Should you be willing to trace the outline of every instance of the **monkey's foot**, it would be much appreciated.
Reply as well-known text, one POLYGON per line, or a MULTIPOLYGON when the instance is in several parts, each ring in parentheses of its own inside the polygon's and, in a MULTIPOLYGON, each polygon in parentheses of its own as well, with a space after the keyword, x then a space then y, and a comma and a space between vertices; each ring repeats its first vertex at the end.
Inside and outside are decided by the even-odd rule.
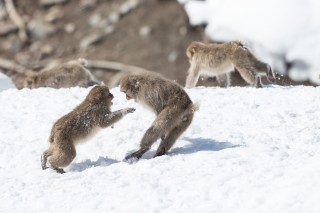
POLYGON ((56 171, 56 172, 61 174, 66 173, 63 169, 60 168, 56 168, 52 167, 52 169, 56 171))
POLYGON ((150 149, 148 148, 142 148, 137 151, 130 154, 125 157, 125 160, 128 160, 133 158, 140 159, 144 153, 148 151, 150 149))
POLYGON ((164 147, 159 147, 158 150, 157 149, 155 156, 154 154, 154 158, 160 156, 167 154, 166 153, 166 151, 164 147))

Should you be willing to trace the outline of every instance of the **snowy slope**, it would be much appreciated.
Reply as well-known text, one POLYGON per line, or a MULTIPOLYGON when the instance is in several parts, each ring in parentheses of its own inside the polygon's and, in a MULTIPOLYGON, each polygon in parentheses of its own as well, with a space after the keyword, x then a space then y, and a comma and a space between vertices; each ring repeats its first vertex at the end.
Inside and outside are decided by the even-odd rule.
POLYGON ((212 40, 219 41, 241 40, 251 47, 260 59, 267 62, 276 70, 282 74, 286 74, 286 69, 285 63, 290 61, 291 65, 288 74, 294 80, 300 81, 309 80, 320 85, 320 44, 320 2, 317 0, 280 0, 262 0, 258 1, 254 0, 207 0, 203 1, 189 0, 179 0, 179 2, 184 3, 185 9, 189 17, 190 23, 193 25, 207 24, 206 33, 212 40))
POLYGON ((0 71, 0 92, 7 89, 14 88, 15 88, 15 87, 11 79, 7 76, 1 72, 1 69, 0 71))
POLYGON ((20 91, 13 89, 0 92, 0 213, 25 212, 204 212, 215 212, 222 213, 239 212, 250 213, 301 212, 316 213, 320 212, 320 165, 320 88, 306 87, 270 87, 261 89, 249 88, 198 88, 187 90, 193 100, 200 103, 200 110, 196 112, 194 121, 167 156, 151 158, 155 151, 155 146, 140 161, 131 164, 123 161, 124 156, 138 147, 141 137, 152 121, 154 117, 151 113, 134 102, 125 100, 125 96, 116 88, 111 91, 115 96, 113 110, 131 106, 137 109, 135 113, 128 115, 112 128, 102 130, 89 142, 77 147, 77 157, 67 170, 66 174, 58 174, 51 170, 42 171, 40 167, 40 154, 48 147, 47 140, 52 125, 58 118, 71 110, 83 100, 89 89, 77 88, 56 90, 47 88, 32 90, 25 89, 20 91))

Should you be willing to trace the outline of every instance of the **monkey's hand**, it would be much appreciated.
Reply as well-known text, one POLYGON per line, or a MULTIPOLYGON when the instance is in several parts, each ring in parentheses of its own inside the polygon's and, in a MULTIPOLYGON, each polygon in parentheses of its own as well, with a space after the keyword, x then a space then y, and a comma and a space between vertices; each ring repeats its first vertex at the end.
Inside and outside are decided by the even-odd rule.
POLYGON ((127 108, 123 109, 124 114, 132 113, 137 109, 133 108, 127 108))

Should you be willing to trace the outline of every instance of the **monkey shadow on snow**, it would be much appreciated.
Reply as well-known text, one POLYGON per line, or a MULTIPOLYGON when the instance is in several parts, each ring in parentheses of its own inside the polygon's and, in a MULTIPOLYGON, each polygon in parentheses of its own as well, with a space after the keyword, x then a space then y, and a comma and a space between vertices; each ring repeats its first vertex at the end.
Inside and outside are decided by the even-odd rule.
MULTIPOLYGON (((190 154, 202 151, 219 151, 224 149, 240 147, 242 145, 236 145, 229 142, 219 142, 215 140, 207 138, 191 138, 185 137, 182 139, 191 143, 181 147, 174 148, 168 153, 170 157, 170 155, 183 154, 190 154)), ((68 172, 81 172, 87 169, 94 167, 104 167, 109 166, 115 163, 119 163, 124 161, 122 161, 114 160, 107 157, 99 157, 96 161, 92 161, 88 159, 79 163, 74 163, 70 165, 68 172)), ((143 155, 142 159, 152 159, 155 153, 155 151, 149 151, 143 155)))
POLYGON ((94 167, 102 167, 111 166, 109 165, 116 163, 117 163, 121 162, 107 157, 99 157, 96 161, 92 161, 89 159, 86 160, 79 163, 75 163, 71 164, 68 171, 71 172, 81 172, 87 169, 94 167))
POLYGON ((191 143, 181 147, 173 148, 170 153, 173 154, 190 154, 195 153, 201 151, 219 151, 224 149, 240 147, 240 145, 236 145, 229 142, 219 142, 215 140, 207 138, 191 138, 185 137, 182 139, 191 143))

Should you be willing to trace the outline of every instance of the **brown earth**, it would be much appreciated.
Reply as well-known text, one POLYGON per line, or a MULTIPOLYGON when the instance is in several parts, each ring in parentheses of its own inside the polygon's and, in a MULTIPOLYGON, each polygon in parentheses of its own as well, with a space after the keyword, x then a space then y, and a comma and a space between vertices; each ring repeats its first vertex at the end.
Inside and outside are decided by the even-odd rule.
MULTIPOLYGON (((88 59, 114 61, 137 66, 153 71, 161 73, 168 78, 175 80, 182 85, 184 84, 189 63, 185 54, 185 49, 192 40, 203 40, 203 29, 199 27, 190 27, 187 16, 182 6, 175 0, 36 0, 16 0, 15 5, 18 13, 23 19, 28 29, 28 40, 23 43, 19 37, 18 30, 14 29, 3 34, 0 38, 0 57, 14 61, 14 62, 34 71, 39 71, 53 62, 61 62, 82 57, 88 59), (140 2, 137 6, 132 6, 132 4, 140 2)), ((22 84, 25 74, 18 73, 14 70, 2 69, 2 71, 11 77, 18 88, 22 88, 22 84)), ((108 83, 109 79, 117 73, 113 70, 92 69, 93 73, 100 79, 108 83)), ((9 17, 3 14, 4 2, 0 0, 0 28, 7 24, 14 25, 9 17)), ((233 85, 241 86, 246 85, 236 72, 232 79, 233 85)), ((201 78, 200 85, 217 85, 213 78, 201 78)))

